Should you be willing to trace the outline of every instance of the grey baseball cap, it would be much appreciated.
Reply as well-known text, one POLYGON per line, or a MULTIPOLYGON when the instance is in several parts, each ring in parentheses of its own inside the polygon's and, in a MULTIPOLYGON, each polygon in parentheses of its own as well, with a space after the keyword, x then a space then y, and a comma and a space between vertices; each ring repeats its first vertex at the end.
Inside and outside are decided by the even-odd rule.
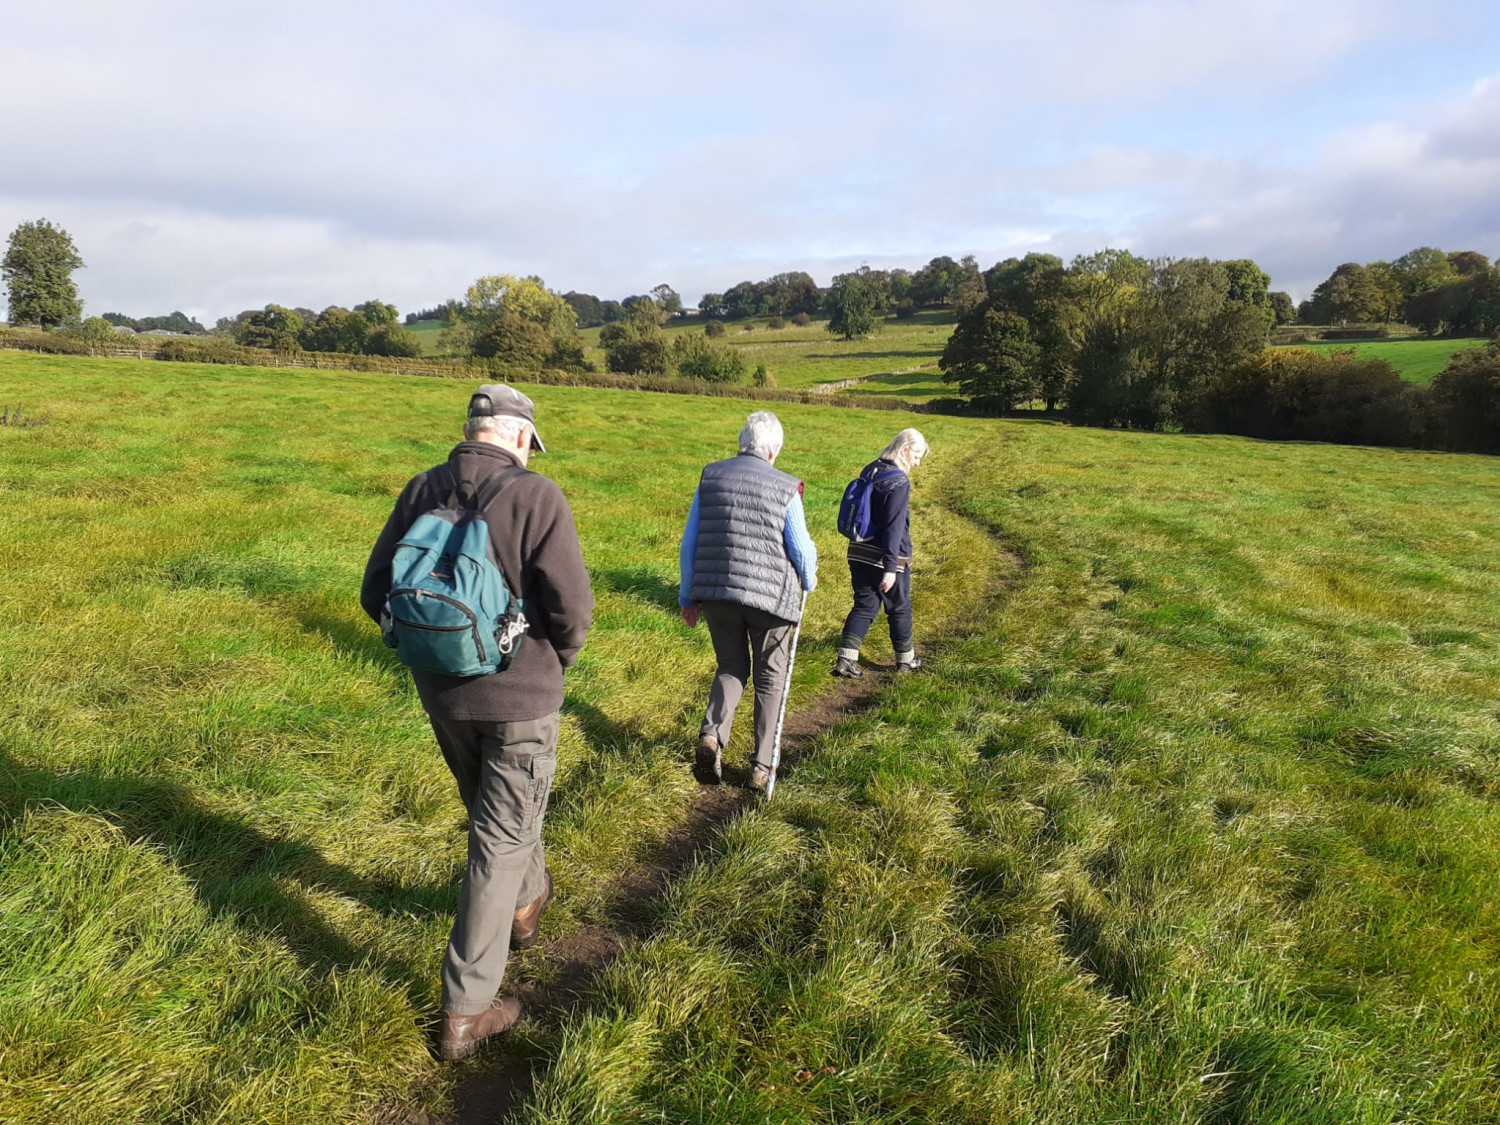
POLYGON ((487 384, 482 386, 470 398, 467 414, 469 419, 497 416, 509 416, 523 419, 531 424, 531 446, 536 452, 545 453, 546 449, 535 427, 533 402, 530 398, 506 384, 487 384))

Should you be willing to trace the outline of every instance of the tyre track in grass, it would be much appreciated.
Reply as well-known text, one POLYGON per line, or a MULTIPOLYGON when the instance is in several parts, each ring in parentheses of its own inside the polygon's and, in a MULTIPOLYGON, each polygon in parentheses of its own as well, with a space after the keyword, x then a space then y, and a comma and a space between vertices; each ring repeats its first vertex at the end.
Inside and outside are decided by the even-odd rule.
MULTIPOLYGON (((744 788, 747 768, 725 762, 725 784, 701 787, 678 825, 640 862, 614 879, 612 901, 602 920, 571 934, 542 943, 518 956, 529 959, 527 979, 516 988, 527 1019, 555 1028, 563 1017, 586 1006, 597 980, 627 947, 650 938, 658 904, 678 879, 687 873, 733 819, 753 807, 759 800, 744 788)), ((530 1096, 536 1074, 550 1061, 540 1053, 528 1055, 522 1045, 503 1038, 471 1059, 435 1076, 435 1082, 451 1082, 453 1111, 439 1114, 410 1104, 383 1104, 374 1110, 369 1125, 489 1125, 510 1120, 530 1096)), ((794 778, 798 765, 821 734, 843 720, 877 705, 880 692, 896 675, 894 665, 867 666, 866 674, 857 680, 841 680, 786 716, 784 727, 782 778, 794 778)), ((970 634, 978 619, 971 610, 1015 585, 1028 567, 1023 557, 975 522, 938 503, 943 516, 964 526, 986 549, 985 581, 942 622, 924 647, 930 655, 970 634)))

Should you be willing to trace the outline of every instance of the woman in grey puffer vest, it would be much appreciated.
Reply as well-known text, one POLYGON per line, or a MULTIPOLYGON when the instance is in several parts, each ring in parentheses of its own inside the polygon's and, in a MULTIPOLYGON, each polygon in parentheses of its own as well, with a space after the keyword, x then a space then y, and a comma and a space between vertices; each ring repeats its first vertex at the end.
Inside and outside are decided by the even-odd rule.
POLYGON ((755 683, 755 751, 751 761, 750 787, 764 790, 772 765, 777 714, 790 659, 793 628, 800 615, 803 592, 816 588, 816 548, 806 530, 801 481, 773 467, 783 445, 783 428, 773 413, 758 410, 749 416, 741 432, 739 455, 706 466, 692 502, 680 552, 681 582, 679 600, 684 623, 694 628, 701 612, 707 622, 717 661, 717 672, 700 732, 695 773, 706 785, 722 780, 722 751, 729 738, 734 712, 748 681, 755 683))

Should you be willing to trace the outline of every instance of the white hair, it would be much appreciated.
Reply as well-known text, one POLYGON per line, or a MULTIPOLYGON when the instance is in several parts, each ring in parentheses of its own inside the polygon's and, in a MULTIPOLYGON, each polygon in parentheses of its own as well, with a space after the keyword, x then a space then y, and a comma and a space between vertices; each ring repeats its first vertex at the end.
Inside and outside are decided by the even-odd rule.
POLYGON ((918 456, 924 456, 928 448, 928 444, 924 436, 916 428, 905 428, 898 433, 879 455, 883 459, 895 461, 903 454, 909 452, 918 456))
POLYGON ((476 440, 481 433, 491 433, 500 439, 501 444, 514 444, 525 435, 529 440, 532 425, 522 418, 506 415, 480 416, 467 419, 462 432, 467 440, 476 440))
POLYGON ((739 436, 739 448, 741 452, 752 452, 768 457, 778 454, 782 448, 784 440, 783 427, 773 412, 766 411, 755 411, 748 416, 739 436))

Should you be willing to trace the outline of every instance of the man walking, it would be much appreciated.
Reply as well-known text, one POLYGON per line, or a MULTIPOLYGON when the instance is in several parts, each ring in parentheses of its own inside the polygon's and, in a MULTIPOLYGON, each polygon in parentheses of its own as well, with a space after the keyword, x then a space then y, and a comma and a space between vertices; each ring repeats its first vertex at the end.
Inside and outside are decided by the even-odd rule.
POLYGON ((883 607, 886 614, 898 672, 913 672, 922 666, 914 651, 910 581, 910 566, 913 552, 909 516, 910 472, 919 464, 929 448, 924 436, 914 428, 903 429, 861 474, 870 489, 870 536, 850 543, 847 554, 855 600, 845 622, 833 675, 846 678, 860 677, 859 652, 868 631, 883 607))
POLYGON ((739 436, 739 455, 706 466, 692 501, 680 552, 680 603, 683 622, 694 628, 700 615, 706 620, 718 664, 697 746, 695 776, 706 785, 722 780, 722 751, 729 739, 734 713, 748 682, 753 679, 755 743, 749 782, 752 789, 764 792, 771 774, 779 706, 790 659, 793 629, 800 617, 803 592, 815 589, 817 553, 806 527, 800 480, 773 467, 783 447, 783 428, 774 414, 761 410, 750 414, 739 436))
POLYGON ((442 967, 442 1024, 438 1054, 448 1060, 469 1056, 482 1040, 508 1029, 521 1014, 516 997, 497 998, 510 949, 533 943, 553 891, 541 841, 541 829, 555 769, 564 670, 575 662, 590 624, 593 601, 570 508, 556 483, 525 468, 533 452, 546 452, 535 427, 533 401, 505 384, 482 386, 470 399, 463 441, 453 448, 446 462, 414 477, 405 487, 370 555, 361 591, 361 606, 377 623, 385 615, 397 546, 418 516, 438 509, 477 508, 487 524, 493 557, 511 594, 524 600, 525 631, 508 667, 492 674, 463 677, 413 670, 416 687, 469 816, 468 862, 460 893, 457 916, 442 967))

